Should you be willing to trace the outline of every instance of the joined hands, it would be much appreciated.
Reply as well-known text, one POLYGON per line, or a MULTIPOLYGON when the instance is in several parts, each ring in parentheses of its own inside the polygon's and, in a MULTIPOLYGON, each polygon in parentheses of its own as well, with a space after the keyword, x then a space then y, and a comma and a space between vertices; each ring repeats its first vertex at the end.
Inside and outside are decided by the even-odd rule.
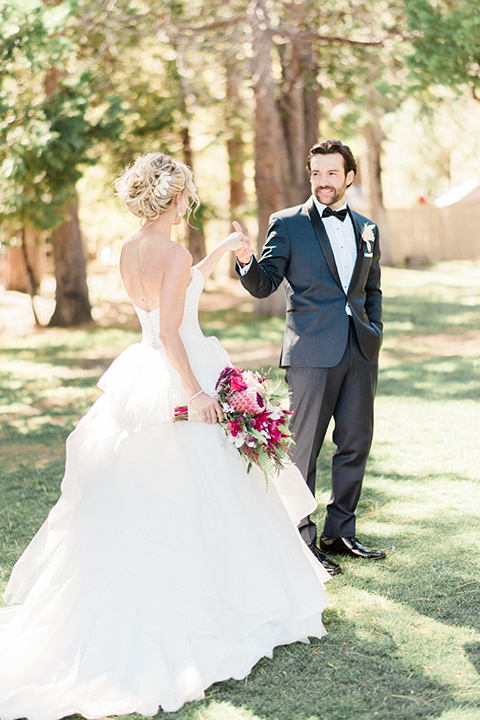
POLYGON ((241 226, 237 221, 233 221, 233 225, 235 232, 231 233, 222 243, 227 249, 235 252, 238 261, 242 264, 248 264, 251 258, 254 253, 254 249, 250 242, 249 238, 244 234, 241 226))

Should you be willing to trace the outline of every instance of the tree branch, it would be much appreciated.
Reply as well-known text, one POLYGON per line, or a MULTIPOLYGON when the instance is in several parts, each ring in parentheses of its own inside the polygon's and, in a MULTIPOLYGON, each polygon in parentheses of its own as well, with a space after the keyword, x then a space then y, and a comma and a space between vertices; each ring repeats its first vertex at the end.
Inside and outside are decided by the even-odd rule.
MULTIPOLYGON (((273 36, 287 37, 293 39, 298 38, 308 40, 331 43, 335 42, 352 45, 373 46, 380 46, 384 44, 384 39, 379 39, 365 40, 357 38, 349 38, 341 36, 329 35, 324 35, 310 31, 296 31, 285 28, 283 29, 273 27, 269 22, 266 22, 267 28, 266 32, 273 36)), ((193 35, 210 31, 240 23, 249 20, 243 16, 237 17, 215 21, 199 26, 193 26, 186 24, 169 23, 179 32, 184 33, 188 33, 193 35)))
POLYGON ((329 35, 324 35, 308 31, 303 31, 297 32, 286 29, 272 29, 271 32, 282 37, 298 38, 315 41, 316 40, 329 43, 335 42, 352 45, 373 46, 380 46, 384 44, 384 39, 378 39, 366 40, 355 38, 349 38, 341 36, 329 35))
POLYGON ((247 20, 245 16, 234 16, 236 17, 213 21, 204 25, 199 26, 183 25, 171 23, 179 32, 187 32, 195 34, 233 25, 247 20))

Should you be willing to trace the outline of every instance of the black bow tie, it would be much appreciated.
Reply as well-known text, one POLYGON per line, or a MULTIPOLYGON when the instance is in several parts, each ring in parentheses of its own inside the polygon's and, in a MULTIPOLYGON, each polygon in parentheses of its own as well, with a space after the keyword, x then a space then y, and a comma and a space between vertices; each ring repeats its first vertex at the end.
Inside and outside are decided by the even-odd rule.
POLYGON ((325 208, 322 213, 322 217, 326 217, 333 216, 337 218, 341 221, 343 222, 345 220, 347 213, 347 209, 345 208, 338 211, 333 210, 329 207, 325 207, 325 208))

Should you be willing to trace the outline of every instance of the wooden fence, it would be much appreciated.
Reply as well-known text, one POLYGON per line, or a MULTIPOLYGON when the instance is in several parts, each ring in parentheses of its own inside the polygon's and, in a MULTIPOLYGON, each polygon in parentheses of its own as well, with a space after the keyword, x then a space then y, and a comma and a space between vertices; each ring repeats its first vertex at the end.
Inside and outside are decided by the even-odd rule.
POLYGON ((424 261, 433 262, 444 260, 480 260, 480 204, 469 204, 465 203, 443 208, 424 205, 406 209, 387 209, 388 227, 393 261, 412 263, 424 261))

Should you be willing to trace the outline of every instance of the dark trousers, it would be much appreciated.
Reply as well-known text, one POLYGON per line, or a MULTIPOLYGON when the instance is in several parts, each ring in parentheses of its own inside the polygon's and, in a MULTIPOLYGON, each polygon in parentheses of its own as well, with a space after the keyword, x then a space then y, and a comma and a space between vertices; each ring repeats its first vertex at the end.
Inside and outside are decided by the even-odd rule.
MULTIPOLYGON (((315 496, 316 463, 330 420, 334 420, 333 440, 337 448, 332 461, 332 493, 328 502, 323 534, 330 538, 355 537, 355 510, 360 496, 365 467, 371 445, 373 433, 373 407, 378 375, 378 360, 368 361, 361 353, 352 321, 351 320, 348 340, 344 355, 339 364, 330 368, 287 367, 285 376, 291 395, 291 409, 294 414, 291 420, 291 428, 295 442, 292 459, 304 477, 311 491, 315 496)), ((316 526, 307 516, 299 525, 302 537, 309 544, 316 541, 316 526)))

